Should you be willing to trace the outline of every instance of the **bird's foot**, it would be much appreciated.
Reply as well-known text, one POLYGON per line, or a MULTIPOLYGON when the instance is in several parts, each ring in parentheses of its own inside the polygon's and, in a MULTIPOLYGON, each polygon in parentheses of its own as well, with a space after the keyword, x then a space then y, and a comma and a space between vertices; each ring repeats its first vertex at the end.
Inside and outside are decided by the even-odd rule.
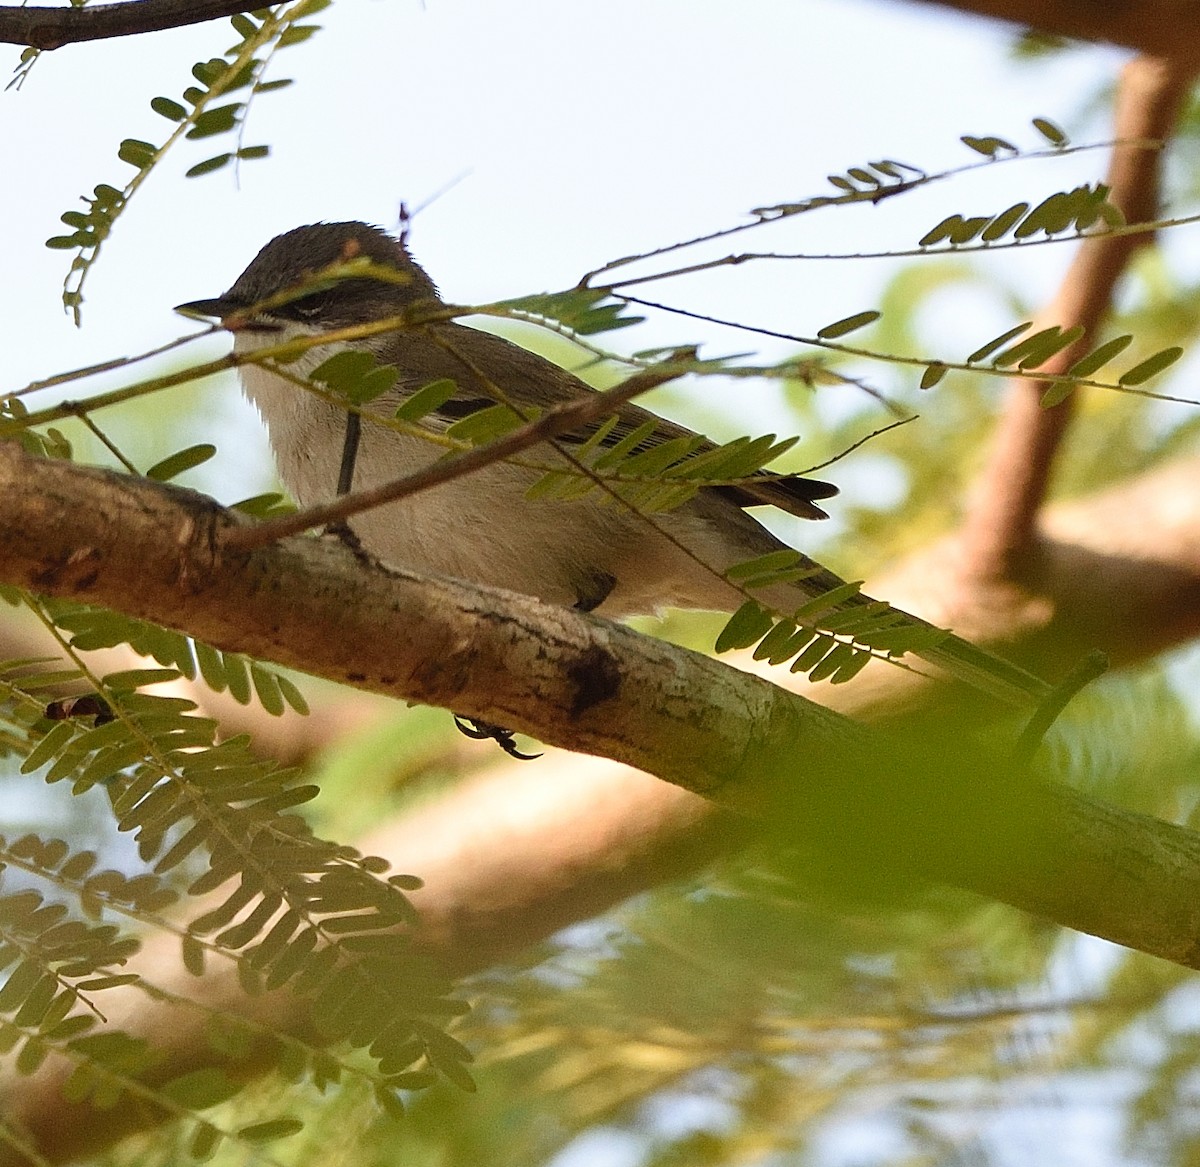
POLYGON ((521 760, 533 760, 543 756, 539 754, 528 754, 520 752, 515 746, 515 731, 481 720, 454 714, 454 721, 457 729, 467 737, 476 740, 493 740, 508 756, 521 760))

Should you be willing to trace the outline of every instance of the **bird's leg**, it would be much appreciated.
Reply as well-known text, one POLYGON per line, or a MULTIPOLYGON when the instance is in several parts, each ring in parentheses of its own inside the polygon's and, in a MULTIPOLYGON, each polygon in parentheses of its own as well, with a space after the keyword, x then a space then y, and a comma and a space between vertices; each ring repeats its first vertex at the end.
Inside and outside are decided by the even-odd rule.
POLYGON ((508 756, 521 760, 535 760, 543 755, 539 754, 526 754, 519 751, 515 744, 515 731, 478 719, 456 714, 452 714, 456 728, 465 736, 474 740, 493 740, 508 756))
MULTIPOLYGON (((336 491, 336 495, 340 497, 350 492, 352 485, 361 433, 361 417, 359 413, 348 410, 341 463, 336 491)), ((327 525, 325 529, 327 534, 333 535, 347 545, 358 555, 363 555, 363 547, 345 519, 327 525)))
MULTIPOLYGON (((482 720, 454 714, 455 727, 466 736, 475 740, 494 740, 509 756, 523 760, 534 760, 541 754, 524 754, 517 750, 514 744, 514 731, 482 720)), ((616 585, 616 578, 608 573, 598 571, 591 575, 578 589, 576 603, 572 606, 577 610, 587 612, 593 610, 603 603, 616 585)))
POLYGON ((617 582, 616 577, 609 573, 597 570, 590 575, 577 590, 577 600, 573 606, 577 611, 588 612, 594 611, 609 597, 617 582))
POLYGON ((352 485, 361 432, 361 417, 359 413, 348 410, 343 450, 336 493, 339 497, 350 492, 352 485))

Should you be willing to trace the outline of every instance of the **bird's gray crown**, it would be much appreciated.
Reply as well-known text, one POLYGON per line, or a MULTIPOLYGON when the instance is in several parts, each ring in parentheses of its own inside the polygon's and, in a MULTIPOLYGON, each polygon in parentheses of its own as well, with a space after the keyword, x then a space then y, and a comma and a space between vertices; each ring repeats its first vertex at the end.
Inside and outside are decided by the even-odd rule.
POLYGON ((233 308, 248 307, 304 282, 326 267, 361 257, 404 274, 408 279, 399 283, 366 277, 345 279, 269 311, 271 316, 319 322, 328 325, 353 324, 394 314, 410 303, 438 298, 437 288, 401 242, 379 228, 360 221, 304 225, 273 238, 260 252, 219 301, 233 308))

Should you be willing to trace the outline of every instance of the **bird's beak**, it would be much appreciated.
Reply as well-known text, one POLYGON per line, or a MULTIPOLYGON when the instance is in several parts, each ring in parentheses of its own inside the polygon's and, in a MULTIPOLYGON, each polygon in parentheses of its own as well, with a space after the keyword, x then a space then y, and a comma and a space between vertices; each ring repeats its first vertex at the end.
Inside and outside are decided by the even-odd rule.
POLYGON ((227 296, 219 296, 215 298, 195 301, 175 306, 174 311, 191 319, 208 320, 215 318, 223 321, 246 306, 227 296))

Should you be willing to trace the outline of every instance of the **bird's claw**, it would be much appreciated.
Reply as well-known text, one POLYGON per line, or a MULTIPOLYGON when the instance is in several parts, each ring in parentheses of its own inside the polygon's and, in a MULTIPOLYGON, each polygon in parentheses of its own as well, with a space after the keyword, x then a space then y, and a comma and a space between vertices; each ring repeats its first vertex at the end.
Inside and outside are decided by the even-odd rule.
POLYGON ((508 756, 521 760, 534 760, 541 757, 541 754, 524 754, 516 748, 514 731, 485 721, 455 714, 454 721, 457 729, 466 736, 474 740, 493 740, 508 756))

